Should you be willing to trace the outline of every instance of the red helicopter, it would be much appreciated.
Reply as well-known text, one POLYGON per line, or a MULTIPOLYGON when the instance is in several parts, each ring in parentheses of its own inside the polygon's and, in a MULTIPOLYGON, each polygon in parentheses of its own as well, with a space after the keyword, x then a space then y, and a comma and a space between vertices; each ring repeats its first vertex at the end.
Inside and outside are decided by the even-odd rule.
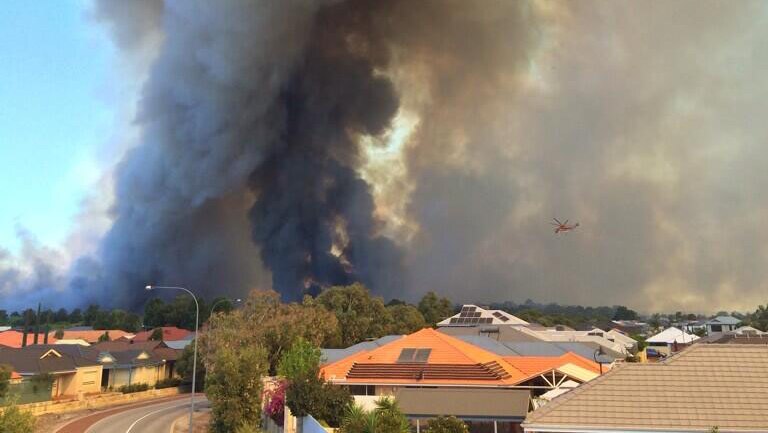
POLYGON ((565 222, 560 222, 557 218, 553 218, 554 222, 549 224, 556 226, 554 231, 557 235, 562 232, 564 233, 575 229, 580 226, 578 222, 569 226, 568 222, 570 221, 566 220, 565 222))

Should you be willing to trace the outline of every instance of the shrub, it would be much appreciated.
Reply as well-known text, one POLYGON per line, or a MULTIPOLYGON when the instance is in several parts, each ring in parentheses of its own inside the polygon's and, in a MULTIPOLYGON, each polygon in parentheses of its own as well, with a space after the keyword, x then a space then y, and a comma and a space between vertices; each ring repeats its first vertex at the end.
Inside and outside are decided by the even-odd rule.
POLYGON ((173 378, 169 378, 161 380, 156 383, 154 387, 156 389, 160 389, 176 387, 180 386, 182 381, 180 378, 172 377, 173 378))
POLYGON ((468 433, 468 429, 465 423, 461 420, 453 416, 440 416, 429 421, 426 432, 429 433, 468 433))
POLYGON ((0 414, 0 432, 7 433, 28 433, 34 431, 36 422, 35 418, 31 413, 22 411, 13 403, 0 414))
POLYGON ((286 380, 280 380, 273 389, 266 391, 264 396, 265 404, 264 409, 265 415, 274 421, 278 426, 282 427, 284 423, 284 409, 285 405, 286 391, 288 384, 286 380))
POLYGON ((250 423, 242 423, 235 429, 235 433, 261 433, 261 431, 259 427, 250 423))
POLYGON ((149 390, 150 386, 146 383, 135 383, 137 384, 126 385, 119 387, 118 391, 124 394, 139 392, 145 391, 149 390))

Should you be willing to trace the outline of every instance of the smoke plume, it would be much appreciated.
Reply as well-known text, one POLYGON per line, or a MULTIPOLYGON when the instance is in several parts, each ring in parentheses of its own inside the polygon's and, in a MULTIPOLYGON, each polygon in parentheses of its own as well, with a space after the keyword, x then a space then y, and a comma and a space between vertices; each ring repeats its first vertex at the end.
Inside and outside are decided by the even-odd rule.
MULTIPOLYGON (((95 3, 94 17, 109 30, 116 44, 145 79, 134 122, 142 137, 125 155, 114 172, 113 223, 94 254, 82 258, 69 270, 69 282, 81 295, 106 303, 137 306, 142 300, 142 287, 149 282, 186 285, 207 296, 240 294, 252 287, 274 287, 290 300, 328 285, 362 281, 382 296, 413 298, 432 289, 459 301, 533 300, 591 304, 624 304, 641 309, 755 308, 768 275, 760 261, 768 255, 763 227, 768 179, 761 121, 768 42, 765 5, 755 0, 730 9, 722 1, 683 1, 654 6, 632 2, 568 2, 489 0, 235 0, 217 1, 104 0, 95 3), (582 223, 577 231, 555 237, 548 224, 552 216, 582 223)), ((0 281, 22 281, 9 260, 0 255, 0 281)))

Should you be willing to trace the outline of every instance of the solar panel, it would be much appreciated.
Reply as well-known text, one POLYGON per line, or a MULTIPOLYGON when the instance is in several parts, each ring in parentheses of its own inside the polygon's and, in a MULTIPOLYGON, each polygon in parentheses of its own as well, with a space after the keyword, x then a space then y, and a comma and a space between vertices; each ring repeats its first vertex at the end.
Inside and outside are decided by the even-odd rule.
POLYGON ((428 359, 432 349, 403 348, 397 361, 399 363, 426 363, 428 359))
POLYGON ((473 312, 476 310, 476 307, 468 307, 468 311, 473 312))
POLYGON ((431 349, 417 349, 414 358, 414 362, 422 363, 426 363, 430 355, 431 351, 431 349))
POLYGON ((499 317, 500 320, 504 322, 508 322, 509 320, 510 319, 504 316, 501 317, 499 317))
POLYGON ((458 319, 456 318, 451 318, 449 323, 453 324, 457 323, 458 319))

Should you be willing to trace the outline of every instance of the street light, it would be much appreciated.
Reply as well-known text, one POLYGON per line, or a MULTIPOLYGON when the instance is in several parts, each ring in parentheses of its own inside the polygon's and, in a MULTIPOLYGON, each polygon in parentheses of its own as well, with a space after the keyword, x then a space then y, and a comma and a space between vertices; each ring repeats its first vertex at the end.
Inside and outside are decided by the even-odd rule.
POLYGON ((242 302, 242 299, 238 298, 233 299, 227 298, 222 298, 215 302, 211 308, 211 310, 209 316, 210 317, 212 316, 216 307, 217 306, 221 303, 225 301, 229 301, 234 303, 236 304, 242 302))
POLYGON ((193 292, 183 287, 167 286, 158 286, 148 285, 144 287, 148 291, 156 289, 168 289, 184 291, 191 295, 195 303, 196 307, 195 335, 194 342, 193 361, 192 388, 190 400, 189 425, 189 433, 193 433, 193 420, 196 374, 197 343, 198 335, 199 309, 198 301, 193 292))

